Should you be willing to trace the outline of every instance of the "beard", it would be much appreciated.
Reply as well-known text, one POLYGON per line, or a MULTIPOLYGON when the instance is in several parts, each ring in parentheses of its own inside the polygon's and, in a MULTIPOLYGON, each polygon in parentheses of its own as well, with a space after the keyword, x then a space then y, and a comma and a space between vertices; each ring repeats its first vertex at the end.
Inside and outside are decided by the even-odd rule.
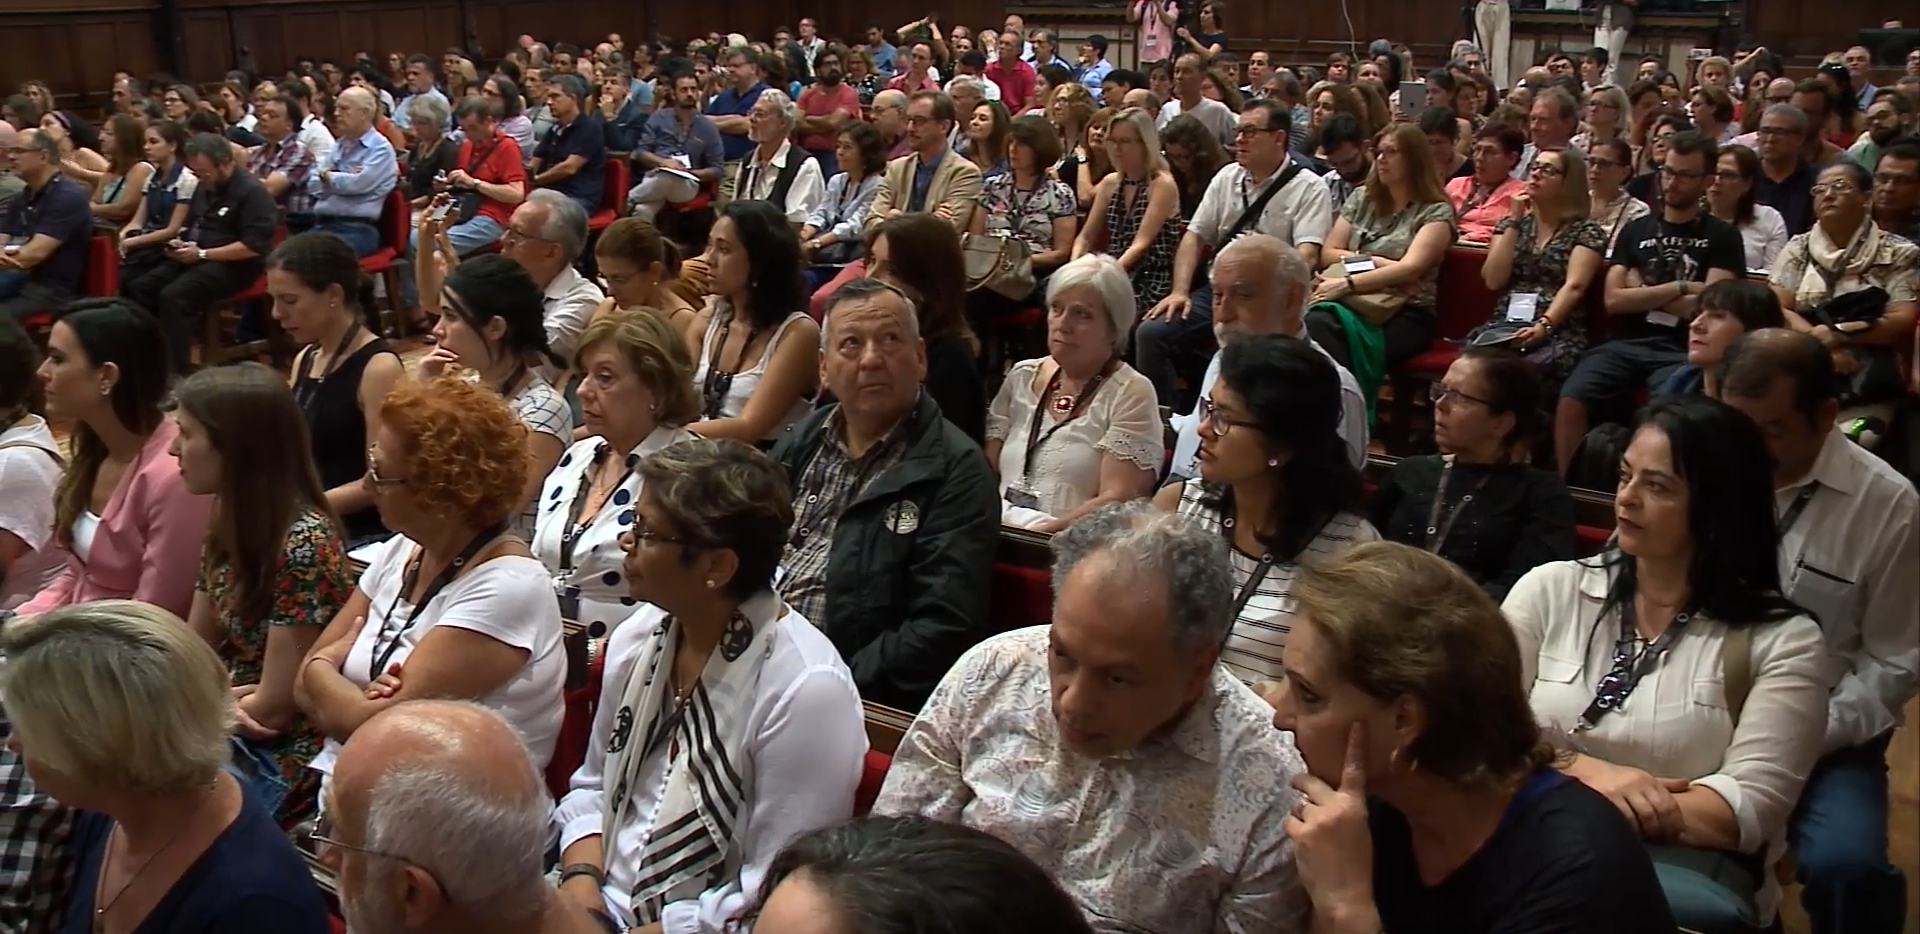
POLYGON ((837 71, 826 71, 818 74, 817 76, 821 83, 830 87, 839 85, 843 79, 843 75, 837 71))
POLYGON ((1895 127, 1870 129, 1869 135, 1876 146, 1886 147, 1901 135, 1901 128, 1895 127))

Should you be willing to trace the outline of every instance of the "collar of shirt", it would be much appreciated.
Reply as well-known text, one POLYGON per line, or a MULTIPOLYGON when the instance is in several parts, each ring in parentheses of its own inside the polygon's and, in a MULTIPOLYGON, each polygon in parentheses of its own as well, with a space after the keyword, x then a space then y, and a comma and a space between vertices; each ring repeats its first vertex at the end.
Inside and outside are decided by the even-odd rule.
MULTIPOLYGON (((779 169, 784 169, 794 147, 790 139, 783 141, 770 159, 763 161, 756 159, 756 163, 760 165, 769 165, 779 169)), ((758 147, 756 143, 756 157, 758 152, 758 147)))
POLYGON ((825 426, 827 439, 841 456, 855 463, 872 462, 884 457, 898 445, 902 445, 912 430, 913 423, 925 391, 924 387, 917 391, 914 400, 903 414, 881 439, 859 457, 854 457, 846 445, 844 409, 837 404, 828 416, 825 426))
POLYGON ((1782 490, 1794 490, 1810 482, 1816 482, 1841 494, 1851 496, 1857 494, 1861 486, 1861 479, 1848 449, 1853 447, 1854 443, 1846 437, 1839 425, 1835 425, 1824 440, 1820 451, 1807 475, 1782 490))
POLYGON ((543 296, 548 304, 565 300, 577 293, 592 290, 596 295, 595 302, 599 300, 599 287, 581 275, 573 266, 569 265, 561 270, 547 285, 543 291, 543 296))
POLYGON ((921 157, 916 154, 916 171, 931 171, 936 170, 951 151, 951 146, 943 146, 933 157, 921 157))

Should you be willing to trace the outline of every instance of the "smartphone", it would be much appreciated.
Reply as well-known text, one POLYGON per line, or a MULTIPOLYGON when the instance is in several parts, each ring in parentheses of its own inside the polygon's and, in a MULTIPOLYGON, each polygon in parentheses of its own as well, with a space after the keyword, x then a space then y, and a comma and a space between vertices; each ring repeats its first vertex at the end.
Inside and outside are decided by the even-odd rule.
POLYGON ((435 222, 443 221, 450 216, 454 204, 450 199, 438 202, 431 207, 429 213, 429 219, 435 222))
POLYGON ((1709 48, 1694 47, 1689 50, 1687 57, 1688 61, 1696 62, 1707 58, 1713 56, 1713 50, 1709 48))

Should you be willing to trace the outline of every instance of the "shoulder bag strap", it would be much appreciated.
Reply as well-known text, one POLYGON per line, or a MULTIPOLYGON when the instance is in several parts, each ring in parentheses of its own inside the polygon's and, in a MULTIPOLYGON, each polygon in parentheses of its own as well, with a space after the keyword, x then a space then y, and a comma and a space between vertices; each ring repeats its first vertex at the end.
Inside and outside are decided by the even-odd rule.
POLYGON ((1302 168, 1298 163, 1290 160, 1287 168, 1282 171, 1279 176, 1260 196, 1250 203, 1235 222, 1215 246, 1216 250, 1222 248, 1255 224, 1271 200, 1299 174, 1302 168))
POLYGON ((1726 702, 1733 722, 1738 725, 1744 705, 1752 686, 1753 678, 1751 653, 1752 627, 1743 625, 1728 627, 1723 643, 1722 670, 1726 702))
POLYGON ((0 442, 0 450, 20 448, 28 448, 41 451, 51 457, 58 466, 64 467, 66 462, 63 456, 56 450, 26 439, 17 439, 12 441, 0 442))

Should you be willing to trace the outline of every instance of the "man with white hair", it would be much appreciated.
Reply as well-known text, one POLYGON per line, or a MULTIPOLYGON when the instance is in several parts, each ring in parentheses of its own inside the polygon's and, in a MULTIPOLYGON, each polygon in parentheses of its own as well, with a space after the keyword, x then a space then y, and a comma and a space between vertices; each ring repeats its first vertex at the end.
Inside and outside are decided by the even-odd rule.
POLYGON ((790 142, 798 119, 798 108, 783 90, 769 88, 761 93, 749 111, 750 137, 756 145, 743 162, 728 200, 764 200, 775 204, 797 228, 825 200, 825 185, 820 163, 790 142))
POLYGON ((536 189, 513 211, 502 239, 503 254, 523 266, 543 290, 545 327, 550 348, 564 360, 571 360, 580 337, 604 296, 597 284, 582 276, 573 265, 584 252, 588 235, 587 214, 578 202, 552 189, 536 189))
POLYGON ((397 704, 366 721, 340 750, 314 839, 322 861, 335 872, 342 914, 351 934, 603 934, 610 929, 584 910, 565 902, 545 878, 542 863, 549 836, 549 801, 540 776, 514 730, 499 715, 479 705, 462 701, 418 700, 397 704))
MULTIPOLYGON (((307 189, 312 198, 312 229, 326 230, 342 238, 361 258, 371 254, 380 247, 381 233, 379 226, 387 196, 398 182, 397 158, 390 141, 374 127, 379 107, 377 98, 364 87, 351 87, 342 91, 335 100, 335 114, 339 135, 336 143, 324 155, 316 154, 316 166, 307 179, 307 189)), ((296 220, 290 217, 289 227, 297 234, 296 220)))
MULTIPOLYGON (((1217 342, 1222 346, 1249 334, 1284 334, 1312 342, 1303 321, 1310 280, 1309 268, 1296 250, 1270 235, 1255 233, 1241 237, 1219 250, 1210 274, 1213 293, 1213 326, 1217 342)), ((1354 376, 1331 356, 1341 382, 1340 433, 1356 466, 1365 464, 1368 439, 1365 399, 1354 376)), ((1192 413, 1172 419, 1178 434, 1170 475, 1181 479, 1197 476, 1198 405, 1192 413)), ((1199 384, 1202 398, 1210 393, 1219 374, 1220 358, 1216 352, 1199 384)), ((1325 355, 1325 349, 1313 343, 1325 355)))

